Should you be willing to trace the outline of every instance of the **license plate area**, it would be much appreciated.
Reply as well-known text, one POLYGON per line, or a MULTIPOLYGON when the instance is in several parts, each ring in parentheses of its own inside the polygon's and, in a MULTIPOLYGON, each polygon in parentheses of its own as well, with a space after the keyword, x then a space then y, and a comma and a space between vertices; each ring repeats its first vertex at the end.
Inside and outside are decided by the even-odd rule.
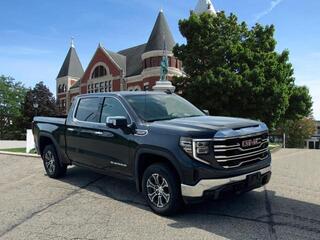
POLYGON ((259 172, 257 173, 256 173, 249 175, 246 177, 246 181, 247 187, 256 187, 261 185, 262 184, 262 180, 261 173, 259 172))

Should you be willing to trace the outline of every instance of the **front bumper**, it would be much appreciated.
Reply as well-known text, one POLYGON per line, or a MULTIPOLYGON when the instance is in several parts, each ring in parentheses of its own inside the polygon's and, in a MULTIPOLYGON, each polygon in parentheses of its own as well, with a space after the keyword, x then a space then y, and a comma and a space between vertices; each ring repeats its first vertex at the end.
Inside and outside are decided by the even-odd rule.
MULTIPOLYGON (((264 168, 257 171, 252 172, 238 176, 233 177, 229 178, 213 179, 206 179, 200 180, 197 184, 193 186, 182 184, 181 185, 181 192, 183 197, 190 198, 199 198, 204 197, 204 193, 207 192, 211 192, 218 189, 234 184, 234 183, 243 182, 247 180, 248 176, 260 173, 260 176, 264 177, 265 176, 267 177, 266 182, 266 184, 269 180, 271 175, 271 166, 264 168)), ((262 180, 261 185, 265 184, 262 180)), ((249 186, 247 189, 250 190, 249 186)))

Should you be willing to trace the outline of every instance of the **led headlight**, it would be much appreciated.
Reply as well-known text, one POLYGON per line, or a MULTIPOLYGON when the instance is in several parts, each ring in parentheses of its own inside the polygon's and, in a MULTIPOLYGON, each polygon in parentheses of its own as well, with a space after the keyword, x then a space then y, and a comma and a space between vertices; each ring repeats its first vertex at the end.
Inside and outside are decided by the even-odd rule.
POLYGON ((181 137, 180 140, 180 145, 185 152, 190 156, 193 157, 193 142, 191 138, 181 137))
POLYGON ((180 145, 185 152, 190 156, 196 160, 209 164, 205 159, 201 159, 201 156, 204 156, 210 154, 210 142, 206 141, 196 140, 191 139, 193 138, 181 137, 180 140, 180 145))

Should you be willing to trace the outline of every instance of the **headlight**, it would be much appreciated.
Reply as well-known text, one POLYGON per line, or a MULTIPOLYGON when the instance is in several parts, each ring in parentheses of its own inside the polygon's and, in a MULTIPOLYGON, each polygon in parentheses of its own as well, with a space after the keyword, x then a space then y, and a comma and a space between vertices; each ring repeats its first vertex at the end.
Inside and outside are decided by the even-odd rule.
POLYGON ((190 156, 193 157, 193 142, 191 138, 181 137, 180 140, 180 145, 185 152, 190 156))
POLYGON ((205 155, 209 154, 209 142, 202 141, 204 142, 195 142, 196 146, 196 153, 199 155, 205 155))
POLYGON ((210 143, 209 141, 193 140, 192 138, 182 137, 180 139, 180 145, 185 152, 190 156, 196 160, 203 162, 207 164, 211 164, 205 159, 202 159, 201 156, 203 156, 203 157, 210 154, 210 143))

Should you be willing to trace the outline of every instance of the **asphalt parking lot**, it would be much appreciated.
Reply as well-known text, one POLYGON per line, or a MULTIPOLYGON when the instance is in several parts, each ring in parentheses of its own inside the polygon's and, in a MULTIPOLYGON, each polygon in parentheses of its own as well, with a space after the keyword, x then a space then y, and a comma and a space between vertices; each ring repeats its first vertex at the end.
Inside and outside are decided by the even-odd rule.
POLYGON ((304 150, 281 150, 274 154, 273 169, 273 176, 270 184, 266 187, 231 199, 207 202, 189 207, 180 215, 168 218, 157 216, 149 210, 140 194, 136 193, 134 184, 100 175, 87 170, 75 167, 69 169, 67 177, 60 180, 53 180, 46 177, 40 159, 4 155, 0 155, 0 239, 142 239, 275 239, 320 239, 320 151, 304 150))

